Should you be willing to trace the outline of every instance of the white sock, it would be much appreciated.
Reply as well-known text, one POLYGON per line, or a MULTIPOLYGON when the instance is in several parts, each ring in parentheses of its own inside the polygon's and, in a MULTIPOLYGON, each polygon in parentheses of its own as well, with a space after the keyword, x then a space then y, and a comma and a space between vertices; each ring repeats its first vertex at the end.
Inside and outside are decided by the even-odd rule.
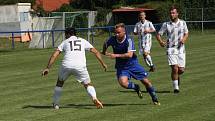
POLYGON ((59 100, 61 95, 62 89, 62 87, 60 87, 56 86, 54 90, 53 101, 54 104, 59 104, 59 100))
POLYGON ((173 88, 179 90, 178 80, 174 80, 173 83, 173 88))
POLYGON ((148 66, 153 66, 152 60, 150 55, 147 55, 145 59, 146 62, 148 66))
POLYGON ((95 99, 97 99, 96 94, 95 88, 92 86, 88 86, 87 89, 88 94, 92 97, 93 101, 95 99))

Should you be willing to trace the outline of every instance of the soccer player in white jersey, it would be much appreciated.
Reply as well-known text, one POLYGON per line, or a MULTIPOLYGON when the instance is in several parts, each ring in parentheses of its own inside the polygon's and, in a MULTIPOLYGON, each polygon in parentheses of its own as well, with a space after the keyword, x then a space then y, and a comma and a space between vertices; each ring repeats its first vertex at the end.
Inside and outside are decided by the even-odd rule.
POLYGON ((132 32, 136 35, 138 35, 139 45, 139 52, 142 56, 143 54, 144 60, 146 63, 150 68, 149 72, 153 72, 155 71, 155 67, 152 61, 152 59, 150 55, 150 52, 152 44, 152 37, 151 33, 152 33, 156 31, 152 23, 152 22, 149 21, 145 19, 146 17, 146 16, 145 12, 140 12, 139 16, 140 20, 138 23, 137 22, 134 28, 134 32, 132 32))
POLYGON ((162 47, 166 46, 167 50, 168 60, 169 65, 170 65, 172 70, 171 75, 172 81, 173 83, 174 93, 179 93, 179 89, 180 75, 183 74, 183 73, 185 69, 185 42, 187 41, 188 35, 188 29, 185 21, 178 18, 179 12, 178 13, 178 9, 176 6, 172 6, 169 11, 170 13, 170 17, 171 21, 163 23, 163 24, 156 37, 158 41, 162 47), (167 41, 164 41, 161 37, 165 32, 167 35, 167 41))
POLYGON ((48 74, 50 68, 62 51, 63 53, 64 51, 64 57, 62 61, 60 69, 58 74, 58 78, 55 89, 54 88, 53 102, 53 106, 55 109, 59 109, 59 101, 62 90, 63 85, 64 83, 70 75, 73 75, 77 80, 79 82, 85 87, 87 92, 92 99, 93 103, 95 104, 97 108, 103 108, 102 104, 97 98, 95 89, 92 84, 88 72, 86 65, 86 61, 85 50, 87 50, 93 53, 96 57, 102 66, 106 71, 107 67, 107 66, 103 61, 100 54, 89 42, 82 38, 76 36, 76 30, 73 28, 67 28, 65 31, 66 40, 63 41, 58 47, 52 55, 49 60, 47 67, 43 70, 42 75, 44 76, 48 74))

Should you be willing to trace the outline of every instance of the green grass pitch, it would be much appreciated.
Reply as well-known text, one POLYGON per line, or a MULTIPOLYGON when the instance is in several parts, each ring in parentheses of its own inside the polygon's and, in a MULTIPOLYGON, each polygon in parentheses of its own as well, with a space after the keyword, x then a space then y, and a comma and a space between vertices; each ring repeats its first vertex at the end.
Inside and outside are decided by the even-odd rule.
MULTIPOLYGON (((96 109, 82 86, 71 77, 65 82, 61 99, 61 106, 60 110, 53 110, 51 106, 53 90, 56 82, 58 68, 62 57, 61 55, 51 69, 49 75, 46 77, 41 77, 41 71, 46 65, 48 60, 54 49, 34 49, 0 50, 0 121, 214 121, 215 119, 215 60, 215 34, 202 34, 198 32, 191 32, 188 42, 186 44, 187 59, 186 71, 182 77, 181 86, 181 92, 178 94, 173 94, 172 85, 170 77, 170 68, 167 64, 165 49, 161 48, 154 38, 153 40, 152 55, 154 63, 157 67, 157 71, 150 74, 149 78, 157 90, 158 96, 162 106, 157 106, 153 105, 150 98, 143 85, 141 85, 141 88, 144 92, 144 99, 139 99, 136 94, 136 93, 130 90, 122 89, 116 80, 114 69, 114 61, 104 57, 105 61, 109 67, 108 72, 104 72, 98 62, 92 54, 87 54, 87 63, 92 82, 96 88, 98 98, 101 99, 104 104, 104 109, 96 109)), ((100 50, 104 40, 100 37, 95 38, 95 46, 100 50)), ((142 61, 142 57, 138 56, 140 63, 147 69, 146 65, 142 61)), ((131 80, 137 83, 141 84, 139 81, 131 80)))

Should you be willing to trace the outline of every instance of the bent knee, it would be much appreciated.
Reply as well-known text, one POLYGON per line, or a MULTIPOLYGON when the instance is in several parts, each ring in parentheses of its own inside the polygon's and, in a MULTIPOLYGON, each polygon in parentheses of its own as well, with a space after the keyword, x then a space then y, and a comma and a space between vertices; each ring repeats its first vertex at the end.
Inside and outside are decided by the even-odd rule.
POLYGON ((56 84, 56 86, 61 87, 63 87, 64 83, 64 81, 62 81, 58 80, 56 84))
POLYGON ((141 81, 146 87, 150 87, 152 85, 149 79, 147 78, 145 78, 142 80, 141 81))
POLYGON ((145 57, 149 55, 151 53, 147 52, 144 52, 143 56, 145 57))
POLYGON ((184 68, 179 68, 178 73, 179 74, 183 74, 185 70, 184 68))
POLYGON ((82 85, 86 88, 89 86, 93 86, 92 83, 82 83, 82 85))

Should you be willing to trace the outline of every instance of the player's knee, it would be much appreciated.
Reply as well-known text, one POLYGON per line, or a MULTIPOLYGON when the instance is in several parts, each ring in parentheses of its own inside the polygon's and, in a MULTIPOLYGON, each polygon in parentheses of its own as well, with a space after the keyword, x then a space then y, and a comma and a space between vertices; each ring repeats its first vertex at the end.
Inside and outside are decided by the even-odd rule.
POLYGON ((128 87, 128 82, 124 81, 120 80, 122 81, 119 80, 119 83, 121 87, 126 88, 128 87))
POLYGON ((128 78, 127 76, 123 76, 119 78, 118 81, 120 85, 124 88, 127 88, 129 83, 128 78))
POLYGON ((92 83, 82 83, 85 88, 87 88, 89 86, 93 86, 92 83))
POLYGON ((145 86, 146 87, 150 87, 152 85, 149 79, 145 78, 141 81, 145 86))
POLYGON ((64 81, 62 81, 58 80, 56 86, 61 87, 63 87, 64 81))
POLYGON ((180 75, 184 73, 185 69, 184 71, 184 68, 180 68, 178 71, 178 75, 179 73, 180 75))
POLYGON ((178 69, 179 71, 178 66, 174 65, 173 65, 171 66, 172 70, 172 73, 178 73, 178 69))
POLYGON ((120 82, 121 87, 126 88, 128 88, 128 85, 121 83, 120 82))
POLYGON ((148 52, 144 52, 143 56, 144 56, 145 59, 149 54, 148 52))

